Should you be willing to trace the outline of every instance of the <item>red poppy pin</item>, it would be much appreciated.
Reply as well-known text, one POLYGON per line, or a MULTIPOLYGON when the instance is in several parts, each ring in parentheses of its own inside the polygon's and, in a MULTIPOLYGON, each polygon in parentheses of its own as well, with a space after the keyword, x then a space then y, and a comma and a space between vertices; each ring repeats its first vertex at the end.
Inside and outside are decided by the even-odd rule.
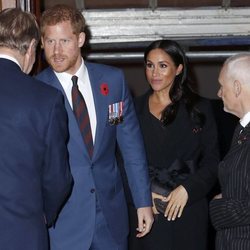
POLYGON ((102 95, 106 95, 104 96, 108 95, 109 91, 108 84, 106 83, 102 83, 100 87, 100 88, 102 95))

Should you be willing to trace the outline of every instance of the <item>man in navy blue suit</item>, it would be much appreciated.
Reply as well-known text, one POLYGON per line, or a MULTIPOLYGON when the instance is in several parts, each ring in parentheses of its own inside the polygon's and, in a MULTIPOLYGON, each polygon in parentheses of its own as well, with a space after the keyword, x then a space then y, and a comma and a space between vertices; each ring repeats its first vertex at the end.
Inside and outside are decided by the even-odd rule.
MULTIPOLYGON (((121 174, 118 168, 115 155, 116 143, 118 144, 124 160, 124 166, 135 205, 137 207, 138 221, 137 236, 142 237, 150 231, 153 222, 150 186, 144 148, 139 126, 132 100, 121 70, 113 67, 87 62, 81 57, 81 49, 85 41, 85 21, 80 11, 74 9, 64 5, 57 5, 47 10, 42 14, 41 21, 42 44, 49 67, 38 75, 39 79, 61 90, 65 96, 65 103, 68 114, 69 122, 70 139, 68 144, 70 165, 74 180, 74 186, 71 196, 62 210, 54 227, 50 231, 51 250, 127 250, 128 222, 127 208, 121 174), (90 154, 87 146, 84 141, 72 109, 74 105, 71 94, 72 86, 72 76, 77 77, 79 89, 85 100, 90 120, 91 133, 93 142, 93 149, 90 154)), ((136 233, 136 229, 132 233, 136 233)))
POLYGON ((57 90, 27 75, 32 68, 35 59, 36 47, 39 40, 39 30, 33 15, 17 8, 3 10, 0 15, 0 135, 0 250, 49 250, 47 226, 53 224, 62 205, 71 190, 72 177, 69 170, 67 155, 67 140, 68 136, 67 117, 63 102, 63 95, 57 90))

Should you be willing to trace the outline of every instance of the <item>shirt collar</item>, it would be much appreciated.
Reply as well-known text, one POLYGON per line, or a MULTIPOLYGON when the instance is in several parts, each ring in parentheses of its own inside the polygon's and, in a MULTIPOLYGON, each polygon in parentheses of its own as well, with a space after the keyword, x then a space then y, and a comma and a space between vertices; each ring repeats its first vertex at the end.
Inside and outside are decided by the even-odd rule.
MULTIPOLYGON (((70 74, 66 72, 58 72, 54 71, 54 72, 60 81, 61 82, 63 83, 64 82, 63 79, 67 80, 65 81, 67 82, 71 85, 72 84, 72 80, 71 79, 73 75, 70 74)), ((84 64, 84 60, 82 58, 82 62, 81 65, 77 71, 74 75, 76 75, 78 78, 83 79, 86 68, 84 64)))
POLYGON ((85 74, 86 69, 83 58, 82 61, 81 65, 75 74, 78 78, 83 79, 85 78, 83 77, 87 74, 85 74))
POLYGON ((240 118, 240 123, 244 128, 250 121, 250 112, 247 112, 242 118, 241 120, 240 118))
POLYGON ((20 68, 21 70, 21 67, 19 63, 14 57, 4 54, 0 54, 0 58, 2 58, 10 60, 17 64, 20 68))

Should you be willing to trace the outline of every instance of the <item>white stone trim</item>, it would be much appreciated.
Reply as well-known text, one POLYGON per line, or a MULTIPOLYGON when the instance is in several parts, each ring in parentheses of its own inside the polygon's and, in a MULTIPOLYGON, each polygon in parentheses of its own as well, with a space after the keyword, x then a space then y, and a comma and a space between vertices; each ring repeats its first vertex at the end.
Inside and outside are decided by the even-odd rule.
POLYGON ((217 8, 201 8, 180 10, 180 9, 159 8, 154 11, 147 9, 135 9, 113 10, 85 10, 82 12, 85 17, 91 33, 90 43, 94 44, 103 43, 131 42, 150 41, 162 38, 188 38, 211 37, 242 36, 250 35, 250 8, 230 8, 226 10, 219 7, 217 8))

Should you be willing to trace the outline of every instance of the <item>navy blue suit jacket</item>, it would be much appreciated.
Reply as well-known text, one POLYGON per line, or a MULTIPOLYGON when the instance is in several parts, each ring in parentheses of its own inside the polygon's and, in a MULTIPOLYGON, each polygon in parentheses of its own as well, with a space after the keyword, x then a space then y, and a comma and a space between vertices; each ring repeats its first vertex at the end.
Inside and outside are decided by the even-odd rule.
MULTIPOLYGON (((118 143, 124 159, 125 168, 135 205, 138 207, 151 206, 151 197, 147 166, 144 148, 138 122, 131 97, 124 79, 122 71, 116 68, 104 65, 85 62, 88 72, 93 93, 97 119, 96 135, 95 138, 93 156, 91 160, 80 133, 77 123, 69 103, 66 100, 66 108, 68 113, 69 123, 70 138, 68 146, 70 163, 71 170, 74 178, 74 186, 72 194, 69 200, 61 212, 54 228, 50 230, 51 250, 84 250, 89 249, 93 235, 95 226, 96 206, 96 200, 98 200, 113 237, 117 242, 124 242, 128 234, 128 223, 127 208, 121 175, 116 163, 115 153, 116 143, 118 143), (123 101, 123 122, 116 125, 111 125, 108 119, 109 105, 123 101), (106 96, 102 90, 104 83, 108 86, 108 92, 106 96)), ((55 74, 51 68, 47 68, 37 76, 39 79, 59 89, 65 94, 63 89, 55 74)))
POLYGON ((0 249, 7 250, 44 250, 48 249, 47 228, 45 220, 50 224, 54 221, 59 210, 63 202, 71 188, 72 177, 69 170, 66 145, 68 136, 66 112, 63 103, 63 97, 60 92, 23 73, 18 65, 10 60, 4 59, 0 59, 0 150, 0 249))

